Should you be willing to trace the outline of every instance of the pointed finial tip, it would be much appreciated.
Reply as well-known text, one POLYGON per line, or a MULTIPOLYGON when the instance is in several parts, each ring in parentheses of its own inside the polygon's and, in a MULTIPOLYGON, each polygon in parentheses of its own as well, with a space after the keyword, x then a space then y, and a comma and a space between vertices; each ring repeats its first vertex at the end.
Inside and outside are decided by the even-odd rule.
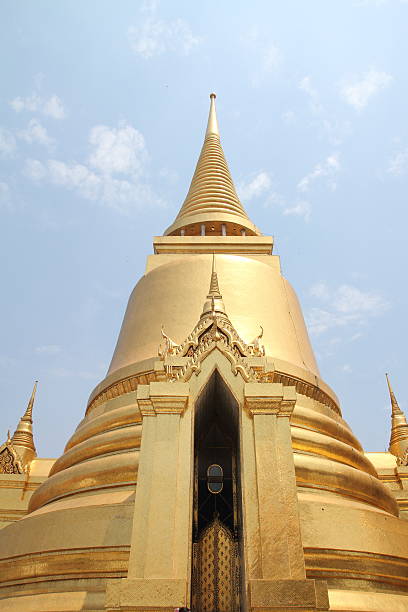
POLYGON ((215 93, 211 93, 210 95, 210 99, 215 99, 216 98, 216 94, 215 93))

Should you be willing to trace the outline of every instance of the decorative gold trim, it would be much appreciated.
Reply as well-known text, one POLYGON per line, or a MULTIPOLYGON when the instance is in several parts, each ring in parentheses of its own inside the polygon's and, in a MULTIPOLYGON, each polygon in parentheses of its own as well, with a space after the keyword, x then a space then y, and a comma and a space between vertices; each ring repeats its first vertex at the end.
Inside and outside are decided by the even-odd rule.
POLYGON ((147 385, 151 382, 157 382, 165 380, 164 370, 163 372, 152 370, 127 377, 115 382, 110 385, 93 398, 91 402, 88 405, 86 411, 86 415, 93 409, 105 402, 131 392, 136 391, 139 385, 147 385))
POLYGON ((75 495, 87 491, 93 491, 121 487, 135 486, 137 478, 139 451, 127 451, 94 458, 72 466, 55 474, 46 480, 32 495, 29 505, 29 512, 32 512, 45 504, 58 499, 75 495))
MULTIPOLYGON (((0 480, 0 489, 4 488, 5 489, 22 489, 26 491, 34 491, 42 484, 43 480, 29 483, 25 487, 25 481, 15 478, 8 480, 0 480)), ((12 475, 15 476, 17 475, 12 475)))
POLYGON ((0 446, 0 474, 9 475, 18 475, 24 472, 21 461, 19 457, 18 453, 14 447, 12 442, 8 438, 7 442, 0 446))
POLYGON ((307 578, 331 580, 348 580, 380 583, 385 585, 398 587, 399 591, 408 591, 408 559, 380 554, 359 552, 348 550, 339 550, 306 548, 304 549, 307 578))
MULTIPOLYGON (((271 255, 273 251, 273 238, 268 236, 249 236, 233 235, 221 236, 221 223, 210 223, 210 229, 211 235, 201 236, 194 235, 176 236, 166 236, 154 237, 153 245, 155 254, 193 253, 208 254, 220 254, 255 255, 271 255)), ((230 228, 230 234, 234 230, 230 228)))
MULTIPOLYGON (((94 397, 87 407, 86 414, 101 404, 109 400, 131 392, 136 391, 139 384, 146 384, 157 381, 157 382, 166 380, 165 371, 152 370, 151 371, 129 376, 113 383, 94 397)), ((328 407, 337 414, 341 416, 341 412, 339 407, 330 396, 321 389, 302 379, 301 379, 276 370, 264 372, 260 382, 279 382, 286 386, 296 386, 296 392, 309 398, 315 400, 328 407)))
POLYGON ((10 582, 20 584, 35 581, 49 580, 50 578, 59 579, 79 576, 83 579, 94 577, 125 577, 128 569, 129 547, 110 547, 88 548, 69 550, 59 550, 37 553, 6 558, 0 561, 0 580, 2 587, 9 586, 10 582))
POLYGON ((27 510, 18 510, 14 509, 8 510, 2 509, 1 512, 0 517, 0 521, 14 521, 18 520, 27 514, 27 510))

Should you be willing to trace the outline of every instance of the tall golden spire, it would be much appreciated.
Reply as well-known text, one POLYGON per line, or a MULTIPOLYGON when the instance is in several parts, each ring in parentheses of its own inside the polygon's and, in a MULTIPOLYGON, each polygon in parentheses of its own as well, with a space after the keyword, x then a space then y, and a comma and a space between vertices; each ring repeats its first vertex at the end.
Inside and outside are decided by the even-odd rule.
POLYGON ((389 451, 401 460, 404 460, 406 454, 408 449, 408 426, 405 415, 399 406, 389 380, 388 374, 386 374, 387 382, 390 396, 392 412, 392 421, 390 442, 389 447, 389 451))
POLYGON ((165 235, 241 235, 260 235, 259 231, 249 219, 237 195, 221 144, 215 105, 216 96, 213 92, 210 96, 211 101, 207 127, 204 142, 188 193, 180 211, 174 223, 166 230, 165 235))
POLYGON ((12 445, 16 449, 23 464, 26 465, 36 456, 36 451, 34 443, 32 428, 32 414, 38 381, 35 381, 32 393, 25 412, 21 418, 17 427, 11 439, 12 445))

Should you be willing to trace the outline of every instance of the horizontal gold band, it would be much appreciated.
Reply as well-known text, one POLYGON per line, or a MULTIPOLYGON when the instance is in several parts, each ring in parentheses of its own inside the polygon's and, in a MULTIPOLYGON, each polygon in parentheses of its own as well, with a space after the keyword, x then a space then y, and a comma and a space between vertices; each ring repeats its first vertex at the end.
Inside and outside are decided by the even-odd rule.
POLYGON ((344 550, 304 548, 306 570, 308 578, 333 579, 361 580, 382 583, 386 585, 394 585, 400 590, 408 591, 408 559, 384 555, 344 550))
POLYGON ((48 478, 41 487, 36 490, 31 498, 28 510, 32 512, 45 504, 64 496, 83 492, 85 490, 93 490, 123 485, 136 482, 139 457, 138 451, 113 454, 88 460, 82 464, 72 466, 48 478))
POLYGON ((109 577, 125 576, 128 569, 129 547, 104 547, 95 549, 86 548, 67 551, 63 550, 32 554, 0 560, 0 582, 2 586, 7 586, 12 582, 22 583, 52 578, 73 577, 87 578, 102 575, 109 577))
MULTIPOLYGON (((93 397, 86 409, 86 414, 102 403, 130 392, 135 391, 140 384, 149 384, 150 382, 163 380, 161 373, 153 371, 149 371, 127 377, 113 383, 93 397)), ((321 389, 306 381, 278 371, 275 371, 268 374, 269 378, 263 382, 276 382, 281 383, 285 386, 295 386, 297 392, 310 398, 318 401, 327 406, 337 414, 341 415, 340 409, 334 400, 321 389)))
POLYGON ((398 510, 396 501, 391 492, 375 477, 362 471, 322 456, 318 457, 310 454, 296 452, 294 456, 297 486, 301 487, 312 488, 334 492, 359 500, 398 516, 398 510))

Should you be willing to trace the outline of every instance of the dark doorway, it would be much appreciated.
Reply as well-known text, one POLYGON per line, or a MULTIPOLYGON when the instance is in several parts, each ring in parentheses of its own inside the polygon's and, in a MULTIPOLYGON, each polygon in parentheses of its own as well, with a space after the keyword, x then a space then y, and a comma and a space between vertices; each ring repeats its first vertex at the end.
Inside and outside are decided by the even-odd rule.
POLYGON ((239 460, 238 404, 216 370, 196 403, 194 447, 195 451, 194 466, 193 552, 192 597, 192 609, 196 612, 238 612, 241 608, 241 565, 240 558, 241 524, 239 460))

